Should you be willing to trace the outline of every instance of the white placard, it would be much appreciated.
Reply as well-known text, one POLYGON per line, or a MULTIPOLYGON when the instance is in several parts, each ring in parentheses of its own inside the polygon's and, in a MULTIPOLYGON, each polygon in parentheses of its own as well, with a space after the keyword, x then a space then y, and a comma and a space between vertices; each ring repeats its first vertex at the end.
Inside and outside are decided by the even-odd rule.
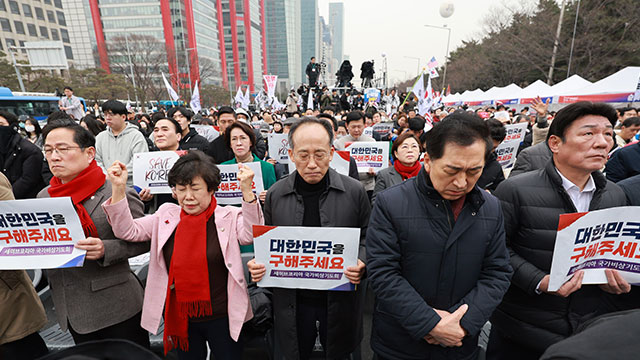
POLYGON ((275 287, 296 289, 337 290, 347 291, 356 289, 343 274, 347 267, 357 265, 360 237, 360 228, 300 227, 269 226, 253 225, 255 259, 257 263, 266 265, 266 274, 257 285, 261 287, 275 287))
POLYGON ((0 201, 0 269, 4 270, 17 269, 40 269, 78 267, 83 266, 86 251, 74 248, 78 240, 86 238, 78 216, 74 208, 70 197, 57 197, 34 199, 0 201))
POLYGON ((190 127, 194 128, 197 132, 200 135, 204 137, 210 142, 214 140, 218 137, 220 136, 220 135, 219 131, 214 128, 213 126, 209 125, 201 125, 197 124, 199 125, 190 125, 190 127))
POLYGON ((378 142, 353 142, 346 147, 346 150, 350 152, 350 156, 355 159, 359 172, 364 173, 368 172, 370 168, 373 168, 376 173, 383 169, 388 167, 389 163, 389 142, 383 141, 378 142))
MULTIPOLYGON (((337 172, 342 175, 349 176, 350 156, 348 151, 338 151, 336 150, 330 163, 329 167, 333 169, 337 172)), ((294 162, 290 158, 288 162, 289 174, 293 173, 296 169, 294 162)))
POLYGON ((525 137, 528 124, 526 123, 519 123, 515 124, 505 125, 506 136, 503 142, 516 141, 519 143, 523 142, 525 137))
POLYGON ((605 284, 607 281, 604 269, 615 269, 619 271, 623 278, 632 284, 640 285, 640 207, 618 207, 584 213, 561 214, 555 243, 549 285, 549 291, 556 291, 579 270, 584 270, 583 284, 605 284))
POLYGON ((148 188, 151 194, 171 194, 172 192, 168 182, 168 176, 169 172, 175 163, 182 155, 186 154, 186 151, 163 151, 139 153, 134 154, 133 163, 133 183, 134 187, 138 192, 143 189, 148 188))
MULTIPOLYGON (((229 164, 227 165, 217 165, 220 171, 221 177, 221 182, 217 190, 214 194, 218 203, 223 205, 228 204, 242 204, 242 192, 240 187, 240 183, 237 179, 238 168, 238 164, 229 164)), ((261 166, 260 162, 242 163, 254 171, 253 186, 253 190, 256 195, 259 195, 264 189, 261 166)))
POLYGON ((268 138, 268 152, 270 157, 275 160, 279 163, 286 164, 289 158, 288 153, 289 145, 288 134, 269 133, 268 138))
POLYGON ((503 170, 512 168, 515 162, 520 142, 516 141, 504 141, 496 148, 495 152, 497 156, 497 160, 500 164, 503 170))

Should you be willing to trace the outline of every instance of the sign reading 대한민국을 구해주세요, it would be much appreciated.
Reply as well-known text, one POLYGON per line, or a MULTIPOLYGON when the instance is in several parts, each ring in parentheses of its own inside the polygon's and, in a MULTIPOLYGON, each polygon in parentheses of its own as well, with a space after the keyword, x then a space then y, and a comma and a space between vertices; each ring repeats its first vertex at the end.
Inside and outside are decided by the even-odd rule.
POLYGON ((618 207, 582 213, 560 214, 558 230, 554 250, 549 285, 549 291, 556 291, 579 270, 584 270, 583 284, 606 284, 607 280, 604 269, 617 269, 624 279, 632 284, 640 284, 640 207, 618 207))
POLYGON ((359 173, 368 172, 371 167, 376 173, 383 169, 388 167, 389 163, 389 142, 383 141, 377 142, 354 142, 347 145, 346 150, 350 152, 350 156, 355 158, 359 173))
POLYGON ((305 227, 271 226, 253 225, 255 257, 256 263, 264 264, 267 272, 258 284, 262 287, 276 287, 298 289, 331 290, 349 291, 356 289, 343 274, 348 267, 357 265, 360 240, 360 228, 305 227))
POLYGON ((75 267, 83 266, 86 251, 74 247, 78 240, 86 238, 78 216, 69 197, 33 199, 0 201, 0 270, 19 269, 41 269, 75 267))
MULTIPOLYGON (((230 204, 242 204, 242 193, 240 185, 240 182, 237 177, 239 168, 239 164, 229 164, 227 165, 217 165, 220 171, 221 179, 218 189, 214 194, 218 203, 223 205, 230 204)), ((264 189, 261 165, 259 162, 242 163, 254 172, 252 188, 257 197, 264 189)))

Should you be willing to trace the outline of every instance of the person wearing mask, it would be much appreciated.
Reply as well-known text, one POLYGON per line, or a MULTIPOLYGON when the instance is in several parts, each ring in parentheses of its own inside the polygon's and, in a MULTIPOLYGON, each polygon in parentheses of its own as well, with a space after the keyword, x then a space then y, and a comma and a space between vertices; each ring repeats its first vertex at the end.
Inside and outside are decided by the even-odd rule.
POLYGON ((385 168, 376 174, 375 188, 372 197, 372 202, 375 201, 377 194, 384 190, 411 178, 416 176, 422 167, 420 161, 420 156, 422 152, 422 148, 417 137, 413 134, 408 132, 399 136, 393 143, 391 150, 392 157, 394 162, 392 167, 385 168))
POLYGON ((164 354, 177 347, 178 359, 205 359, 207 355, 207 342, 214 357, 219 360, 234 360, 242 358, 242 344, 239 339, 243 324, 253 316, 244 275, 239 245, 253 243, 252 226, 264 224, 260 207, 252 190, 253 172, 243 165, 239 165, 238 178, 243 197, 242 207, 218 206, 214 194, 221 180, 220 172, 210 157, 199 151, 192 151, 179 159, 169 172, 168 181, 174 192, 179 204, 164 204, 155 214, 135 220, 129 210, 126 194, 127 169, 122 163, 116 162, 108 169, 108 176, 113 185, 111 197, 102 206, 117 235, 131 242, 151 242, 151 255, 141 323, 142 327, 153 333, 157 333, 164 318, 164 354))
POLYGON ((108 128, 104 131, 98 134, 95 139, 95 159, 99 167, 105 171, 115 161, 121 161, 127 165, 129 176, 128 185, 132 186, 133 155, 137 153, 148 152, 149 148, 145 138, 136 126, 126 121, 127 111, 125 104, 116 100, 109 100, 102 104, 102 110, 104 114, 108 128))
POLYGON ((253 153, 256 139, 253 129, 248 125, 243 122, 236 122, 227 127, 224 137, 226 144, 235 156, 232 159, 222 163, 223 165, 253 162, 259 162, 262 170, 262 178, 264 187, 264 191, 259 194, 259 198, 262 203, 265 200, 267 191, 276 181, 276 177, 274 167, 271 163, 260 159, 253 153))
POLYGON ((199 150, 205 152, 207 151, 208 143, 207 139, 198 134, 196 130, 190 127, 192 117, 193 113, 187 108, 181 106, 172 108, 167 112, 167 117, 174 119, 181 125, 181 134, 180 147, 185 150, 199 150))
POLYGON ((547 143, 553 155, 546 167, 509 178, 500 184, 493 194, 500 200, 505 222, 506 242, 514 272, 512 282, 503 300, 491 317, 492 326, 487 352, 487 359, 538 359, 549 346, 573 334, 581 324, 598 315, 612 311, 610 304, 617 304, 620 294, 630 292, 631 286, 614 270, 604 270, 609 283, 600 285, 582 285, 583 271, 578 271, 556 291, 548 291, 550 271, 560 214, 591 211, 626 205, 627 201, 623 190, 606 179, 600 172, 614 143, 613 127, 617 119, 615 110, 605 103, 577 102, 569 105, 559 111, 550 127, 547 143))
MULTIPOLYGON (((19 359, 30 360, 39 358, 48 352, 47 346, 38 332, 48 321, 42 304, 26 271, 22 270, 0 270, 0 297, 2 304, 0 308, 0 359, 19 359)), ((10 181, 0 172, 0 202, 14 199, 10 181)))
POLYGON ((43 156, 40 149, 18 133, 18 118, 13 114, 7 111, 0 110, 0 170, 9 180, 12 186, 14 195, 16 199, 26 199, 35 197, 37 194, 45 185, 42 174, 43 162, 43 156))
MULTIPOLYGON (((364 114, 359 111, 352 111, 347 116, 346 122, 347 128, 349 134, 340 138, 334 142, 335 149, 342 151, 346 149, 348 145, 354 142, 376 142, 373 137, 363 134, 365 127, 364 114)), ((359 174, 361 183, 367 192, 370 199, 372 195, 375 185, 375 172, 372 167, 366 172, 360 172, 359 174)))
POLYGON ((42 149, 43 143, 42 135, 42 131, 38 121, 32 118, 27 118, 25 121, 25 125, 24 129, 26 133, 26 139, 30 141, 31 143, 35 145, 40 149, 42 149))
MULTIPOLYGON (((339 174, 328 166, 334 154, 332 146, 333 132, 328 122, 314 117, 305 117, 291 127, 289 156, 296 166, 296 171, 289 176, 279 181, 268 191, 264 208, 265 224, 277 226, 344 227, 360 228, 360 246, 357 265, 346 268, 345 275, 352 284, 361 284, 365 269, 365 237, 370 211, 369 201, 363 188, 356 180, 339 174)), ((362 311, 365 283, 354 291, 325 291, 273 288, 274 331, 276 347, 275 359, 310 359, 318 332, 315 322, 319 322, 319 337, 328 359, 346 359, 360 344, 362 337, 362 311)), ((257 264, 253 258, 248 264, 252 281, 259 282, 266 272, 265 264, 257 264)))
POLYGON ((85 116, 84 107, 82 103, 79 98, 73 95, 73 89, 68 86, 64 86, 64 95, 59 101, 59 110, 66 112, 70 116, 76 121, 78 121, 85 116))
POLYGON ((489 129, 492 142, 492 150, 486 162, 481 175, 477 182, 479 188, 493 192, 501 182, 505 180, 504 173, 501 165, 497 160, 497 155, 494 150, 500 145, 506 136, 506 130, 504 124, 498 120, 494 119, 487 119, 485 122, 489 129))
MULTIPOLYGON (((46 126, 43 133, 45 143, 44 152, 53 176, 50 185, 38 194, 38 198, 70 197, 81 223, 86 239, 79 239, 75 247, 86 251, 83 267, 47 270, 56 317, 62 331, 69 330, 76 344, 103 339, 126 339, 149 349, 149 335, 139 326, 143 299, 143 287, 129 267, 128 258, 150 251, 148 244, 135 244, 126 242, 115 236, 100 205, 111 195, 111 184, 95 160, 95 139, 88 131, 75 123, 65 122, 55 122, 46 126)), ((129 209, 135 218, 143 216, 143 204, 133 189, 128 189, 126 193, 129 209)))
POLYGON ((378 357, 384 359, 476 359, 478 355, 478 338, 482 328, 508 288, 512 272, 504 238, 504 219, 497 199, 475 185, 492 147, 488 128, 480 118, 465 112, 455 112, 446 121, 437 123, 427 134, 427 145, 424 164, 418 175, 379 194, 376 199, 367 231, 367 265, 370 284, 376 298, 373 317, 372 348, 378 357))

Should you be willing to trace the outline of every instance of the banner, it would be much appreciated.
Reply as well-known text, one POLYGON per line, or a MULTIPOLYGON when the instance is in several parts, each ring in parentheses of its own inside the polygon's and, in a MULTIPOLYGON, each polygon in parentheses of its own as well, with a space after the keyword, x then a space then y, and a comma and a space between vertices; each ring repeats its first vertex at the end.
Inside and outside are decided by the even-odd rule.
POLYGON ((373 168, 376 173, 381 170, 388 167, 389 161, 389 142, 381 141, 379 142, 354 142, 348 145, 346 149, 355 160, 357 164, 358 170, 360 173, 364 173, 368 172, 370 168, 373 168))
POLYGON ((208 140, 207 141, 211 142, 221 135, 220 134, 219 131, 215 129, 216 128, 210 125, 195 125, 191 124, 190 127, 196 130, 198 134, 206 138, 208 140))
POLYGON ((190 106, 193 111, 193 112, 197 114, 201 109, 199 92, 198 81, 196 80, 194 89, 192 93, 191 101, 190 102, 190 106))
POLYGON ((286 164, 289 158, 288 153, 289 145, 288 134, 269 133, 268 138, 268 153, 271 158, 276 160, 279 163, 286 164))
POLYGON ((343 275, 347 267, 357 265, 360 237, 360 228, 296 227, 253 225, 255 257, 255 262, 266 266, 266 274, 257 284, 261 287, 274 287, 296 289, 331 290, 351 291, 356 287, 343 275))
POLYGON ((134 187, 138 192, 143 189, 148 188, 151 194, 171 194, 172 192, 168 182, 168 174, 171 169, 180 156, 186 154, 186 151, 158 151, 156 152, 135 153, 133 159, 133 183, 134 187))
POLYGON ((388 135, 393 131, 394 125, 392 122, 382 122, 377 124, 373 125, 373 133, 377 134, 381 137, 388 135))
MULTIPOLYGON (((242 192, 240 187, 240 183, 237 178, 238 168, 238 164, 229 164, 227 165, 217 165, 220 171, 221 178, 221 182, 217 190, 214 194, 219 205, 236 204, 242 204, 242 192)), ((262 172, 260 162, 242 163, 254 171, 253 186, 252 185, 253 191, 257 196, 264 190, 264 186, 262 176, 262 172)))
POLYGON ((365 96, 364 101, 366 103, 379 103, 381 94, 380 90, 379 90, 375 88, 369 88, 363 91, 365 96))
POLYGON ((78 216, 74 208, 70 197, 49 198, 0 201, 0 269, 5 270, 62 268, 83 266, 86 251, 77 249, 73 246, 79 241, 86 238, 78 216))
POLYGON ((549 291, 556 291, 579 270, 584 270, 584 276, 582 284, 606 284, 607 280, 604 269, 617 269, 625 280, 634 285, 640 285, 640 249, 638 245, 640 238, 640 207, 617 207, 608 209, 581 213, 564 214, 560 215, 553 255, 549 285, 549 291))
MULTIPOLYGON (((342 175, 349 176, 350 155, 349 151, 338 151, 336 150, 330 163, 329 167, 333 169, 337 172, 342 175)), ((296 169, 295 165, 291 159, 288 159, 289 169, 289 174, 293 173, 296 169)))
POLYGON ((177 101, 179 98, 179 96, 169 83, 166 78, 163 72, 162 75, 163 82, 167 90, 170 97, 173 101, 177 101))
POLYGON ((268 97, 271 98, 275 97, 275 92, 278 75, 263 75, 264 80, 266 85, 267 93, 268 97))

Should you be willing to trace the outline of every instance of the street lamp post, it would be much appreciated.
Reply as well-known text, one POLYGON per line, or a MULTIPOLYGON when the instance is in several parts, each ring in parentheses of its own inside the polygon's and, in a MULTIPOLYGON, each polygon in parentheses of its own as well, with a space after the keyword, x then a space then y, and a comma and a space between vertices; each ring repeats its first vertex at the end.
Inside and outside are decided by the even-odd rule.
POLYGON ((429 27, 434 28, 443 29, 448 31, 447 45, 446 49, 446 53, 444 65, 443 82, 443 87, 446 86, 447 62, 448 64, 449 56, 450 39, 451 35, 451 29, 445 25, 443 26, 438 26, 426 24, 425 27, 429 27))
POLYGON ((570 52, 569 61, 568 59, 567 79, 570 75, 570 73, 572 58, 573 51, 577 25, 580 7, 580 0, 578 0, 576 13, 576 17, 574 23, 573 33, 572 38, 570 52))
POLYGON ((129 46, 128 39, 128 30, 125 36, 125 40, 128 57, 131 76, 132 82, 134 89, 135 98, 136 102, 136 107, 140 108, 140 104, 139 102, 136 83, 133 69, 133 65, 129 46))

